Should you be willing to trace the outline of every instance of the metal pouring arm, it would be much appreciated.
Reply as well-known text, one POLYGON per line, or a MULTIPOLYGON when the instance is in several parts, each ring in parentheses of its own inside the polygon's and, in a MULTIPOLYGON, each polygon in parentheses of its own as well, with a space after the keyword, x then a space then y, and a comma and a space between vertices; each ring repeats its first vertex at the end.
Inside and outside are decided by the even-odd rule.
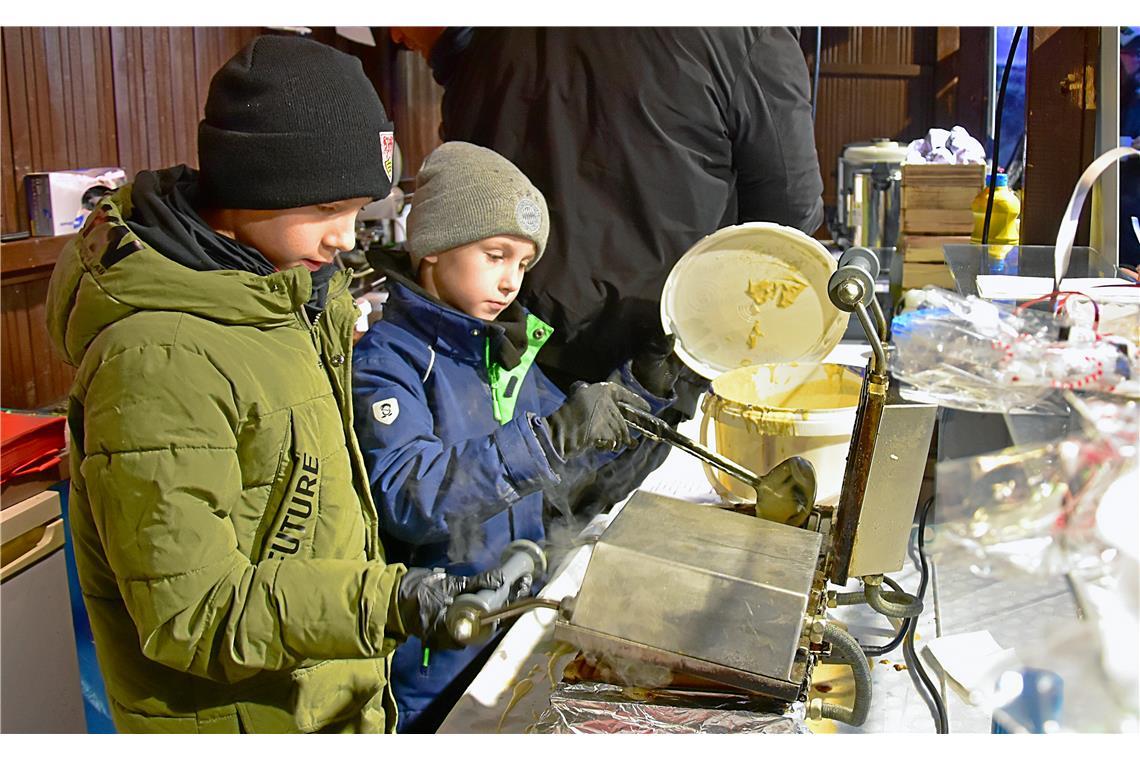
POLYGON ((868 249, 853 249, 840 258, 841 264, 831 276, 827 288, 829 297, 835 307, 842 311, 856 314, 873 352, 862 389, 846 463, 842 488, 833 531, 833 551, 835 560, 831 572, 831 581, 845 584, 854 546, 855 535, 863 505, 871 465, 889 384, 885 349, 880 338, 881 328, 875 324, 867 308, 874 300, 874 277, 878 270, 878 259, 868 249))

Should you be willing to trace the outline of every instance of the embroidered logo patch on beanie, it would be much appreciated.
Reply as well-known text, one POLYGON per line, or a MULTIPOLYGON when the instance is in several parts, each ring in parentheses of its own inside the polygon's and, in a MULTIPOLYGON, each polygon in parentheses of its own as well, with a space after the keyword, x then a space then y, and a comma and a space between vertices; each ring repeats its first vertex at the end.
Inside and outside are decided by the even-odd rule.
POLYGON ((528 234, 533 235, 539 230, 542 222, 541 215, 541 211, 537 203, 530 199, 524 197, 519 200, 516 206, 515 214, 517 223, 522 230, 528 234))
POLYGON ((380 140, 383 166, 389 180, 393 180, 393 174, 394 168, 393 164, 394 150, 394 132, 386 131, 388 132, 380 132, 380 140))

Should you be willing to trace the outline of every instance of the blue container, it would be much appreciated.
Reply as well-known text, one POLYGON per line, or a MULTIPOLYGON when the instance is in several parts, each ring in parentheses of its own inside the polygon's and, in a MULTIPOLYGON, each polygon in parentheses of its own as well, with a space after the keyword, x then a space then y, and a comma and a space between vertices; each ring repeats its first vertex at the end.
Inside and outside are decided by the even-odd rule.
MULTIPOLYGON (((1004 713, 1006 722, 1016 723, 1029 733, 1047 733, 1046 725, 1051 723, 1049 732, 1055 731, 1060 725, 1063 700, 1063 681, 1056 672, 1041 669, 1026 668, 1018 671, 1022 681, 1021 692, 1006 704, 996 710, 1004 713)), ((995 716, 991 723, 991 733, 998 734, 1015 733, 999 723, 995 716)), ((1005 674, 1002 678, 1009 678, 1009 674, 1005 674)))

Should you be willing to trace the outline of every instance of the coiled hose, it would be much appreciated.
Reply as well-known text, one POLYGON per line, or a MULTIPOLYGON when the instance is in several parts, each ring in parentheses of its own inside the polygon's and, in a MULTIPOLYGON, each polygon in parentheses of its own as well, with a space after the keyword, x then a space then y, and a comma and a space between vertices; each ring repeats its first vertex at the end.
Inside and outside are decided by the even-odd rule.
POLYGON ((846 631, 830 623, 825 623, 823 633, 823 640, 832 644, 832 658, 847 664, 852 668, 855 688, 855 697, 854 706, 850 708, 843 705, 820 701, 820 716, 846 723, 853 726, 859 726, 863 724, 868 714, 872 696, 872 682, 870 668, 866 658, 857 641, 846 631))
POLYGON ((880 583, 873 577, 864 578, 864 591, 836 594, 836 604, 841 606, 864 602, 877 612, 891 618, 907 618, 919 616, 923 608, 922 600, 904 592, 901 587, 892 579, 882 576, 880 581, 891 587, 892 591, 882 592, 880 583))

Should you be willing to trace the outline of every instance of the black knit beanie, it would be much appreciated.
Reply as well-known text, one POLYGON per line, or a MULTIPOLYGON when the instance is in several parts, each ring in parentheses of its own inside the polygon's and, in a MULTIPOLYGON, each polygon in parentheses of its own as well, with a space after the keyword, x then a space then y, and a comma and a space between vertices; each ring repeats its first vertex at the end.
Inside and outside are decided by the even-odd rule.
POLYGON ((198 148, 203 202, 218 208, 283 209, 360 197, 376 199, 388 196, 392 181, 393 127, 359 59, 312 40, 288 36, 261 36, 253 40, 218 70, 211 81, 203 120, 199 123, 198 148))

